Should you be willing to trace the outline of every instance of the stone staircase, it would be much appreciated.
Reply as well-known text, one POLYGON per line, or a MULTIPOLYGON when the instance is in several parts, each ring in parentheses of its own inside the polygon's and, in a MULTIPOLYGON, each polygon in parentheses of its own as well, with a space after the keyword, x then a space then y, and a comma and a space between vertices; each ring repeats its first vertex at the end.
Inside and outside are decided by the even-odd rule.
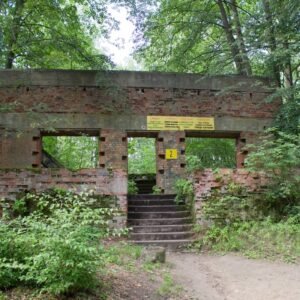
POLYGON ((193 241, 192 222, 190 214, 186 209, 185 205, 179 205, 174 202, 175 195, 166 195, 141 194, 137 195, 128 195, 128 226, 132 228, 130 238, 135 244, 150 245, 157 245, 172 248, 176 248, 181 247, 193 241))
POLYGON ((153 192, 153 187, 155 186, 156 182, 156 180, 154 179, 152 180, 147 179, 143 180, 136 180, 136 185, 138 189, 138 193, 141 194, 152 194, 153 192))

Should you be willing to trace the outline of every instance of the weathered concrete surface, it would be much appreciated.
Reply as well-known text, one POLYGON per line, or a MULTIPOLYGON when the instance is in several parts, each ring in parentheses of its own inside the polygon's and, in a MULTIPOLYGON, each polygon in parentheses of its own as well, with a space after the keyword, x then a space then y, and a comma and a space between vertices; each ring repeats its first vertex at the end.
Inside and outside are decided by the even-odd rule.
MULTIPOLYGON (((59 129, 76 129, 80 128, 85 129, 93 129, 106 128, 130 131, 145 131, 147 127, 146 115, 135 115, 135 116, 124 114, 114 114, 110 115, 100 114, 63 113, 65 114, 53 113, 0 113, 0 128, 14 129, 15 128, 20 130, 25 129, 32 129, 33 123, 35 123, 38 127, 45 128, 53 127, 59 129)), ((217 116, 215 119, 215 128, 214 135, 218 132, 223 133, 230 132, 234 132, 238 133, 242 131, 246 131, 261 132, 271 125, 273 118, 245 118, 239 117, 217 116)))
POLYGON ((112 87, 115 85, 123 87, 152 88, 166 88, 189 89, 221 90, 225 88, 230 91, 243 91, 268 92, 275 87, 274 83, 269 78, 257 77, 248 77, 237 75, 227 75, 211 76, 195 74, 170 73, 154 72, 110 71, 83 71, 61 70, 2 70, 0 73, 0 86, 18 87, 25 86, 80 86, 91 87, 95 86, 106 87, 112 87))

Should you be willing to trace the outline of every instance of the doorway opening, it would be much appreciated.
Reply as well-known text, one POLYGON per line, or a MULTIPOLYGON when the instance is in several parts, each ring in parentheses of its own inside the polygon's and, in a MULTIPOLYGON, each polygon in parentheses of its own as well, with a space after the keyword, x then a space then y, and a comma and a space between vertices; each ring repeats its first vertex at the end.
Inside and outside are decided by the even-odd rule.
POLYGON ((153 190, 156 185, 156 138, 152 137, 128 137, 128 194, 152 194, 153 190))

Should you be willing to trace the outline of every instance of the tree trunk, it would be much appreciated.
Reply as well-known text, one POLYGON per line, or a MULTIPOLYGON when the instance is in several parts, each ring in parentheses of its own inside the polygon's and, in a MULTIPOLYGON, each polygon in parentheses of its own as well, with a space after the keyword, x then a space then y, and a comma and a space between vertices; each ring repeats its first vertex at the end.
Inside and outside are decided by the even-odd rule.
MULTIPOLYGON (((284 86, 287 87, 292 87, 293 85, 293 78, 292 67, 290 54, 288 54, 286 55, 285 61, 284 68, 283 74, 284 72, 284 86)), ((287 51, 287 53, 290 51, 289 50, 289 45, 288 41, 285 41, 284 43, 284 47, 287 51)))
POLYGON ((5 67, 7 69, 12 69, 13 67, 14 60, 16 55, 14 51, 14 46, 16 45, 20 31, 22 15, 22 13, 24 6, 26 0, 16 0, 13 15, 13 17, 11 29, 8 45, 8 50, 6 58, 5 67))
POLYGON ((231 0, 231 7, 233 12, 233 16, 235 25, 235 29, 237 38, 236 37, 237 44, 239 51, 242 55, 241 57, 243 62, 243 69, 246 73, 248 76, 252 75, 252 70, 249 58, 247 52, 244 40, 244 37, 242 33, 241 25, 239 15, 237 8, 237 5, 236 0, 231 0))
MULTIPOLYGON (((275 35, 275 31, 273 21, 269 0, 262 0, 262 2, 266 19, 267 26, 268 28, 268 32, 267 37, 268 35, 268 40, 271 52, 273 56, 277 49, 277 44, 275 35)), ((272 66, 273 75, 275 79, 278 86, 281 86, 280 73, 280 69, 277 63, 273 57, 272 66)))
POLYGON ((239 52, 239 47, 238 49, 237 43, 233 35, 232 27, 230 23, 229 22, 227 14, 223 3, 222 0, 217 0, 217 3, 219 7, 221 15, 221 18, 226 36, 229 47, 237 70, 238 74, 245 75, 247 75, 243 67, 243 63, 242 58, 239 52))

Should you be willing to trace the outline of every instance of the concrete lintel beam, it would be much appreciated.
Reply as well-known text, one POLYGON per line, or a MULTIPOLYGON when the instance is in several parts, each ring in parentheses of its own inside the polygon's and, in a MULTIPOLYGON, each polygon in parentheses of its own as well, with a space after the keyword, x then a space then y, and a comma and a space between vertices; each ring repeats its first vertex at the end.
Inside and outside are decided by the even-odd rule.
POLYGON ((111 87, 115 86, 124 87, 149 88, 165 88, 188 89, 226 91, 237 91, 259 93, 269 93, 273 92, 275 87, 274 83, 270 78, 256 77, 249 77, 237 75, 224 75, 212 76, 196 74, 176 73, 151 72, 121 71, 85 71, 63 70, 0 70, 0 87, 37 86, 82 86, 111 87))
MULTIPOLYGON (((32 114, 20 113, 0 113, 0 128, 23 130, 29 130, 33 128, 41 129, 47 131, 52 129, 71 130, 86 130, 95 131, 102 128, 123 130, 131 132, 131 135, 137 135, 133 132, 147 132, 146 116, 132 115, 111 115, 89 114, 50 114, 46 113, 42 114, 36 114, 33 118, 32 114)), ((215 117, 215 131, 202 131, 208 134, 216 132, 226 132, 231 133, 244 131, 261 132, 271 125, 273 119, 246 118, 240 117, 215 117)))

